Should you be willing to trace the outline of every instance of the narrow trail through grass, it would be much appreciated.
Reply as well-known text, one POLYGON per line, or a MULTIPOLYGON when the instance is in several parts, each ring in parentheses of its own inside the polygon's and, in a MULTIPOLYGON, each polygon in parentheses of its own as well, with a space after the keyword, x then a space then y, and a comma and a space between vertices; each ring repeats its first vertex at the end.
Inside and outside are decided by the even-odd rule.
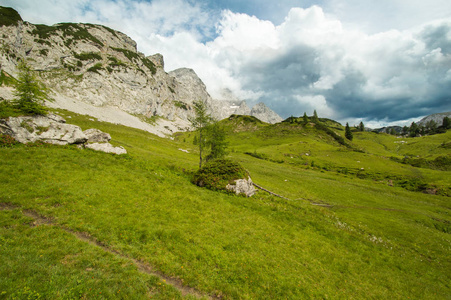
MULTIPOLYGON (((73 235, 79 240, 100 248, 104 251, 124 259, 131 261, 141 272, 157 277, 165 283, 175 288, 184 296, 192 296, 196 298, 203 299, 207 298, 210 299, 219 299, 218 297, 208 296, 191 287, 184 285, 182 280, 168 276, 157 270, 147 263, 137 259, 131 258, 116 250, 111 248, 99 241, 88 233, 75 231, 69 228, 60 225, 56 223, 50 218, 43 216, 32 210, 27 209, 22 211, 23 215, 31 218, 35 221, 30 225, 35 227, 45 225, 57 227, 73 235)), ((18 209, 21 207, 7 203, 0 203, 0 210, 11 210, 18 209)))

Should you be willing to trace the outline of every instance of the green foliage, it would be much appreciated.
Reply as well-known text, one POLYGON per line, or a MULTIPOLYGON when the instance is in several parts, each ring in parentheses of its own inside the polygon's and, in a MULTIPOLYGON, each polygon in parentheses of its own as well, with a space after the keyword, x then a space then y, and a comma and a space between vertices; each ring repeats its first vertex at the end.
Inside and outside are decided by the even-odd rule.
POLYGON ((428 168, 436 170, 449 171, 451 171, 451 155, 444 155, 440 156, 435 157, 437 158, 432 159, 428 159, 421 157, 417 157, 419 158, 406 156, 405 157, 401 159, 394 157, 390 158, 393 160, 401 163, 410 165, 419 168, 428 168))
POLYGON ((16 26, 19 22, 23 21, 21 17, 17 11, 12 8, 0 6, 0 26, 16 26))
POLYGON ((221 190, 226 191, 226 185, 234 183, 234 180, 245 178, 247 173, 245 169, 238 163, 228 159, 217 159, 208 161, 204 166, 194 173, 192 180, 193 183, 201 187, 205 187, 209 189, 219 191, 221 190))
POLYGON ((188 108, 186 104, 187 103, 185 103, 181 101, 173 101, 174 105, 175 106, 182 109, 187 110, 188 110, 188 108))
POLYGON ((410 127, 409 128, 409 136, 411 137, 415 137, 419 135, 420 133, 420 129, 416 123, 414 122, 412 122, 410 127))
MULTIPOLYGON (((20 143, 14 139, 14 138, 9 135, 3 134, 0 133, 0 148, 8 147, 12 147, 20 143)), ((1 115, 0 118, 2 118, 1 115)))
POLYGON ((58 35, 61 30, 62 34, 65 39, 65 43, 66 47, 70 48, 75 41, 86 41, 94 43, 98 48, 104 44, 101 41, 91 34, 89 32, 85 27, 88 25, 84 25, 72 23, 61 23, 53 26, 41 25, 35 25, 36 27, 32 32, 32 34, 37 35, 39 39, 44 41, 48 38, 53 35, 58 35))
POLYGON ((318 123, 319 121, 318 116, 316 110, 314 110, 313 116, 313 120, 311 120, 315 123, 318 123))
POLYGON ((145 57, 143 57, 139 54, 135 52, 125 49, 121 48, 111 47, 115 51, 123 53, 131 62, 138 63, 140 62, 150 70, 152 74, 156 74, 157 69, 156 68, 155 64, 149 59, 145 57))
POLYGON ((97 63, 93 66, 87 69, 89 70, 86 71, 90 72, 93 72, 99 74, 101 74, 98 71, 103 69, 103 64, 99 62, 100 63, 97 63))
POLYGON ((241 121, 245 123, 262 124, 263 122, 257 118, 253 116, 245 115, 238 115, 232 114, 228 119, 228 120, 233 121, 233 120, 237 120, 241 121))
POLYGON ((41 56, 47 56, 47 55, 49 51, 48 49, 41 49, 39 52, 41 56))
POLYGON ((304 113, 303 118, 303 124, 305 125, 309 123, 309 120, 307 115, 305 111, 304 113))
POLYGON ((0 70, 0 86, 4 86, 2 85, 9 86, 15 86, 15 85, 17 82, 17 80, 9 74, 5 72, 2 70, 0 70))
POLYGON ((256 158, 273 162, 278 163, 284 163, 284 160, 280 159, 279 160, 270 158, 269 156, 263 153, 259 153, 255 150, 254 152, 244 152, 244 154, 249 155, 256 158))
POLYGON ((4 100, 0 98, 0 119, 2 119, 10 117, 10 116, 15 117, 23 115, 23 112, 19 109, 12 103, 8 101, 4 100))
POLYGON ((339 135, 327 126, 320 122, 319 122, 315 124, 315 126, 318 130, 322 130, 323 131, 332 137, 339 143, 344 146, 351 148, 351 147, 344 139, 341 135, 339 135))
POLYGON ((345 132, 345 136, 348 140, 352 141, 353 137, 353 136, 352 132, 348 123, 346 123, 345 132))
POLYGON ((365 131, 365 127, 362 121, 359 123, 358 131, 359 129, 360 132, 364 132, 365 131))
POLYGON ((39 114, 43 115, 47 113, 47 110, 43 103, 47 100, 51 100, 48 94, 48 91, 44 84, 36 78, 29 66, 25 62, 20 62, 18 67, 19 71, 18 80, 14 94, 17 97, 14 101, 15 106, 24 113, 29 114, 39 114))
POLYGON ((213 122, 213 123, 206 127, 206 146, 210 148, 210 153, 206 156, 206 161, 218 159, 223 158, 227 153, 227 149, 228 143, 226 140, 227 133, 225 127, 221 123, 217 122, 213 122))
POLYGON ((50 47, 52 46, 51 42, 48 41, 44 39, 37 39, 33 40, 37 43, 38 43, 42 45, 46 45, 50 47))
POLYGON ((107 58, 111 61, 109 65, 111 67, 116 67, 127 66, 126 64, 115 57, 114 56, 110 56, 107 58))
POLYGON ((446 115, 443 119, 442 123, 442 127, 445 129, 450 129, 451 127, 451 121, 449 117, 447 116, 446 115))
POLYGON ((102 60, 102 58, 100 54, 99 53, 89 52, 84 52, 79 54, 75 53, 73 54, 75 58, 81 61, 96 60, 102 60))
POLYGON ((202 167, 203 155, 203 149, 205 145, 205 133, 206 127, 210 125, 213 121, 211 115, 208 113, 206 101, 194 101, 193 105, 195 116, 189 119, 192 126, 196 129, 198 133, 199 157, 199 169, 203 168, 202 167))

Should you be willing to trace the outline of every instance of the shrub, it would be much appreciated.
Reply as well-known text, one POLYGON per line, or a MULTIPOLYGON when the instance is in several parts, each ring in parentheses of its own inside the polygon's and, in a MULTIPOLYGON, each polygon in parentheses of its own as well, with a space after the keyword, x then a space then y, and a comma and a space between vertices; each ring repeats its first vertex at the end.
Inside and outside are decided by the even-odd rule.
MULTIPOLYGON (((181 101, 174 101, 174 105, 179 108, 186 110, 188 110, 188 108, 186 104, 187 103, 185 103, 181 101)), ((174 91, 169 87, 169 88, 174 94, 174 91)))
POLYGON ((8 135, 0 133, 0 148, 11 147, 18 144, 20 143, 17 141, 12 137, 8 135))
POLYGON ((227 159, 216 159, 208 162, 200 169, 193 175, 192 182, 197 185, 201 187, 205 187, 214 190, 222 190, 226 191, 226 185, 234 182, 234 180, 246 178, 247 174, 246 170, 238 163, 227 159))
POLYGON ((102 63, 97 63, 92 67, 91 67, 86 71, 91 72, 92 72, 100 74, 98 71, 102 69, 103 66, 102 63))
POLYGON ((84 52, 79 54, 75 53, 74 52, 74 57, 82 61, 93 60, 102 60, 102 56, 97 53, 91 52, 85 53, 87 52, 84 52))

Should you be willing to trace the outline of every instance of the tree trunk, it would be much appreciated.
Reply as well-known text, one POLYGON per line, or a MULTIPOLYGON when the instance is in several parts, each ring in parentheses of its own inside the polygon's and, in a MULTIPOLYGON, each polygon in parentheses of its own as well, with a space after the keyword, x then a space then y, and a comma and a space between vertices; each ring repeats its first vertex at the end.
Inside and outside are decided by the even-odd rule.
POLYGON ((200 128, 199 132, 200 136, 199 143, 200 156, 199 165, 199 169, 201 169, 202 165, 202 141, 203 143, 202 136, 202 128, 200 128))

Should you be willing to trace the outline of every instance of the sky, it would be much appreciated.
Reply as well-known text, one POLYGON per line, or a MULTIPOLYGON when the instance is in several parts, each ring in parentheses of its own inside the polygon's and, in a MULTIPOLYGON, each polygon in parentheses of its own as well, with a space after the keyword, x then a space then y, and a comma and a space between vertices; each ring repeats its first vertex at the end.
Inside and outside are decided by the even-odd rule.
POLYGON ((428 114, 451 111, 451 1, 443 0, 223 0, 0 0, 0 5, 15 8, 27 22, 51 25, 60 22, 78 22, 102 24, 125 33, 138 42, 138 50, 146 55, 160 53, 164 56, 166 72, 183 67, 193 68, 202 80, 213 98, 220 99, 230 97, 230 93, 252 105, 262 101, 282 117, 312 115, 315 109, 320 116, 355 125, 361 121, 372 128, 390 125, 408 125, 428 114))

